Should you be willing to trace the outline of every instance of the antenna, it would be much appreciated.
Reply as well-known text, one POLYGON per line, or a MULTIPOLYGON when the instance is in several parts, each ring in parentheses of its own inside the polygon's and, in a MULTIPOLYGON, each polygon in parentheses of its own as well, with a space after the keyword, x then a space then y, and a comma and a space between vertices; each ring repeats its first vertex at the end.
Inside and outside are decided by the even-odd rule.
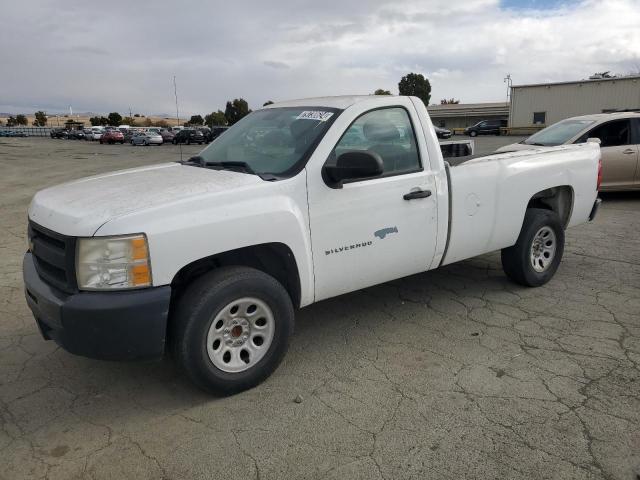
MULTIPOLYGON (((178 102, 177 91, 176 78, 174 74, 173 78, 174 90, 176 109, 176 114, 177 125, 178 127, 180 123, 179 118, 178 102)), ((183 158, 182 153, 181 143, 179 143, 180 155, 180 159, 182 163, 183 158)))

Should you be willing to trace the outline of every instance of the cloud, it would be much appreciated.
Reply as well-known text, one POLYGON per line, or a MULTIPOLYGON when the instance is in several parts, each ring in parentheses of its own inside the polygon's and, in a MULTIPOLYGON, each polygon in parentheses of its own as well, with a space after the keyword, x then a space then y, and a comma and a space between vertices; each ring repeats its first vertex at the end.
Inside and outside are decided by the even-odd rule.
POLYGON ((287 63, 278 61, 265 61, 262 63, 266 66, 276 69, 288 69, 291 67, 287 63))
POLYGON ((113 0, 97 16, 90 8, 60 9, 57 1, 7 2, 0 19, 0 64, 3 68, 0 111, 31 112, 46 104, 51 112, 68 110, 103 112, 132 110, 143 113, 173 110, 173 75, 177 78, 180 109, 184 114, 203 114, 224 107, 226 100, 244 96, 254 108, 267 101, 320 95, 367 94, 380 87, 396 92, 399 78, 412 71, 425 74, 432 82, 433 101, 454 97, 466 102, 498 101, 507 97, 503 77, 510 72, 515 84, 585 78, 597 71, 629 72, 640 67, 640 0, 528 1, 468 0, 460 3, 447 0, 390 0, 301 2, 292 0, 265 2, 255 0, 221 3, 197 0, 187 9, 177 7, 174 1, 156 0, 153 8, 138 2, 113 0))

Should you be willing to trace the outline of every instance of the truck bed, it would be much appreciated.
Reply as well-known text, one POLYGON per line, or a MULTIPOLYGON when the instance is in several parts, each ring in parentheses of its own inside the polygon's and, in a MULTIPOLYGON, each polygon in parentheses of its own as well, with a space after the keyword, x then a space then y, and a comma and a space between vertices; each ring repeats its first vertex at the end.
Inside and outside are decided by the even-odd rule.
POLYGON ((489 155, 457 157, 446 159, 450 166, 448 170, 450 204, 450 226, 449 237, 442 265, 511 246, 516 242, 529 200, 536 194, 551 187, 568 188, 574 203, 566 226, 584 222, 588 219, 596 193, 595 174, 600 156, 598 144, 582 144, 489 155))

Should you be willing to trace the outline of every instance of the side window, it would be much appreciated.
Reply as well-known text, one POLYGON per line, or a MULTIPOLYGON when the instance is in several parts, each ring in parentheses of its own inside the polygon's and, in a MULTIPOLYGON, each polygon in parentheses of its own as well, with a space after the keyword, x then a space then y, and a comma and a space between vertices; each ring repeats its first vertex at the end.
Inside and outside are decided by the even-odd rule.
POLYGON ((601 141, 601 147, 611 147, 627 145, 630 143, 630 124, 629 120, 617 120, 600 125, 587 134, 586 138, 599 138, 601 141))
POLYGON ((347 130, 335 147, 328 162, 334 162, 342 153, 355 150, 367 150, 377 153, 383 160, 384 168, 382 176, 396 175, 420 170, 420 161, 413 128, 406 109, 394 107, 371 111, 359 117, 347 130))
POLYGON ((533 124, 546 124, 546 112, 534 112, 533 115, 533 124))

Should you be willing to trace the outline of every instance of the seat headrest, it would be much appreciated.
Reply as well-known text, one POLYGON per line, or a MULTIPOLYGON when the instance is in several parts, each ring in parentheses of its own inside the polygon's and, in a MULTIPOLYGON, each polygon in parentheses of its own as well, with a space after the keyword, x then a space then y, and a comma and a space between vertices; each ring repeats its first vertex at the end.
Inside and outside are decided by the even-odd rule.
POLYGON ((400 132, 392 123, 383 119, 370 119, 363 126, 363 133, 368 140, 372 142, 389 142, 401 139, 400 138, 400 132))
POLYGON ((292 135, 296 140, 302 137, 312 130, 316 125, 317 127, 317 122, 312 121, 304 119, 299 119, 291 123, 289 127, 292 135))

